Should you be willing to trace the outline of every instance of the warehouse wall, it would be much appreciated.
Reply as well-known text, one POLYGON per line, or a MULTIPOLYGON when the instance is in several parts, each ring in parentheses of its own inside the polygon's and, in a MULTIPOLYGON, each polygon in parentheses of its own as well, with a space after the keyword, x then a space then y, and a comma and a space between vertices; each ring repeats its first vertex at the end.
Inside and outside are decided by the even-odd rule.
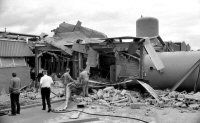
POLYGON ((30 83, 30 68, 26 66, 21 66, 23 67, 14 67, 0 68, 0 92, 1 92, 3 88, 4 88, 7 93, 8 91, 10 80, 12 77, 12 72, 16 72, 18 77, 21 79, 22 85, 23 86, 29 83, 30 83))

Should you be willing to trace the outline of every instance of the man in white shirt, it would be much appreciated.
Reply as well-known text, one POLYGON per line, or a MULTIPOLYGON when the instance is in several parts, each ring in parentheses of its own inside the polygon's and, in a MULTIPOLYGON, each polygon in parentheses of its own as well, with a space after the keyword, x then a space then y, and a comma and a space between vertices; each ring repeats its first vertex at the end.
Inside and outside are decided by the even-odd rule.
POLYGON ((40 84, 41 90, 42 102, 43 106, 42 110, 46 110, 46 105, 45 100, 46 100, 48 107, 48 112, 52 111, 51 110, 50 96, 51 90, 50 91, 51 87, 51 84, 53 84, 53 81, 51 77, 47 75, 47 71, 45 69, 43 72, 44 76, 40 79, 40 84))

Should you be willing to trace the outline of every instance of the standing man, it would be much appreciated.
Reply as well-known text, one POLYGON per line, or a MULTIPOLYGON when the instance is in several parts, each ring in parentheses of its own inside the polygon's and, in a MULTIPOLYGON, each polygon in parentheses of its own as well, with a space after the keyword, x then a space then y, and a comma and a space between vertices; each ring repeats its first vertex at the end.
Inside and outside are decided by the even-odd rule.
MULTIPOLYGON (((71 85, 68 83, 74 82, 74 78, 73 80, 72 78, 69 73, 70 73, 70 69, 68 68, 66 68, 66 72, 63 74, 61 78, 63 79, 63 83, 65 87, 65 96, 66 94, 66 90, 67 86, 71 85)), ((70 95, 69 94, 69 96, 70 96, 70 95)))
POLYGON ((69 73, 70 73, 70 69, 68 68, 66 68, 66 72, 62 75, 63 81, 63 83, 65 86, 71 82, 74 82, 74 78, 73 80, 72 78, 69 73))
POLYGON ((83 95, 84 97, 88 96, 88 85, 89 77, 89 73, 86 69, 82 71, 79 76, 79 80, 82 85, 83 95))
POLYGON ((69 72, 70 74, 70 69, 68 68, 66 68, 66 71, 61 77, 65 90, 65 99, 66 101, 61 105, 54 110, 63 110, 67 108, 68 106, 69 99, 71 95, 71 89, 70 88, 74 81, 70 75, 69 72))
POLYGON ((43 72, 44 76, 40 79, 40 84, 41 90, 42 102, 43 106, 42 110, 46 110, 46 105, 45 100, 46 100, 48 107, 48 112, 52 111, 51 110, 50 94, 51 92, 51 84, 53 84, 53 81, 51 77, 47 75, 47 71, 45 69, 43 72))
POLYGON ((21 81, 19 77, 18 78, 16 73, 12 73, 12 78, 10 82, 9 88, 11 103, 11 116, 13 116, 17 114, 15 113, 20 114, 20 109, 19 98, 21 85, 21 81), (17 106, 17 111, 16 109, 17 106))

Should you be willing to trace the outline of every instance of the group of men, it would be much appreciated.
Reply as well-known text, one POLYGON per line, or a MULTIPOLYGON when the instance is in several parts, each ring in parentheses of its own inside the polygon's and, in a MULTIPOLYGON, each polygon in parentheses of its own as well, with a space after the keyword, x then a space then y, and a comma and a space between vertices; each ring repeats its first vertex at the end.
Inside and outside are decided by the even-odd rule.
MULTIPOLYGON (((15 116, 16 114, 20 114, 20 107, 19 98, 21 85, 21 81, 19 77, 18 78, 16 73, 12 73, 12 79, 11 79, 9 88, 11 103, 11 116, 15 116)), ((51 106, 50 97, 51 89, 51 85, 54 84, 52 77, 47 75, 47 71, 45 70, 42 71, 43 75, 40 80, 41 95, 42 99, 42 106, 43 106, 42 110, 46 110, 46 104, 47 102, 48 110, 47 112, 51 112, 51 106)), ((71 77, 70 74, 70 69, 68 68, 66 68, 66 72, 63 74, 61 78, 62 78, 63 84, 65 86, 65 90, 68 85, 72 84, 77 85, 75 84, 80 84, 82 85, 83 95, 84 97, 88 96, 88 90, 89 72, 86 70, 82 70, 84 71, 80 72, 79 78, 79 82, 78 82, 71 77)))

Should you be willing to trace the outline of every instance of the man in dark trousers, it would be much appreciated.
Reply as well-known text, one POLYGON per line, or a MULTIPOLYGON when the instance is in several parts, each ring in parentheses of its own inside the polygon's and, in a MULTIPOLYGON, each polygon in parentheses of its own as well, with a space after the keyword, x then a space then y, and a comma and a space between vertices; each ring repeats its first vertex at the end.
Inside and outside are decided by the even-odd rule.
POLYGON ((46 100, 48 107, 48 112, 52 111, 51 110, 50 94, 51 92, 51 84, 53 84, 53 81, 51 77, 47 75, 47 71, 45 69, 43 72, 44 76, 40 79, 40 84, 41 90, 42 102, 43 106, 42 110, 46 110, 46 105, 45 100, 46 100))
POLYGON ((19 77, 18 78, 16 73, 12 73, 12 78, 10 82, 9 88, 11 103, 11 116, 13 116, 17 114, 15 113, 20 114, 20 109, 19 98, 21 85, 21 81, 19 77), (17 106, 17 111, 16 109, 17 106))

